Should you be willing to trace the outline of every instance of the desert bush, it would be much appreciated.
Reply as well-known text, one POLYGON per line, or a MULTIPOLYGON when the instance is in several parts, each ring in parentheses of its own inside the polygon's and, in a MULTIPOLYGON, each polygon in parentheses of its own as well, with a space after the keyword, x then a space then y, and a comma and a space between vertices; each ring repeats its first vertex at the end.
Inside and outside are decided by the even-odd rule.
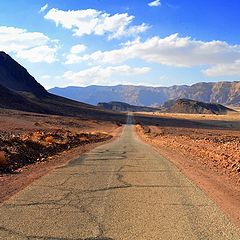
POLYGON ((45 142, 49 144, 51 144, 55 141, 54 140, 53 136, 48 136, 45 138, 45 142))
POLYGON ((31 137, 31 140, 37 142, 39 141, 42 135, 39 131, 38 132, 34 132, 31 137))
POLYGON ((0 151, 0 167, 4 166, 5 164, 6 166, 7 159, 6 155, 4 151, 0 151))
POLYGON ((142 126, 144 133, 145 134, 150 134, 151 133, 151 129, 147 126, 142 126))
POLYGON ((25 134, 24 134, 20 137, 22 141, 26 141, 29 140, 29 135, 25 134))
POLYGON ((89 139, 85 136, 83 136, 78 139, 83 142, 88 140, 89 139))

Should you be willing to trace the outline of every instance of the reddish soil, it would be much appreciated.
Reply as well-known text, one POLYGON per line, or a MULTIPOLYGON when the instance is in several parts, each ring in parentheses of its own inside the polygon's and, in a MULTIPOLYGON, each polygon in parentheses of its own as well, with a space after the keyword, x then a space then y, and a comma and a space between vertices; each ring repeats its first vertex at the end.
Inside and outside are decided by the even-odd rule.
POLYGON ((154 118, 140 116, 135 116, 136 121, 139 125, 136 126, 137 132, 141 139, 154 146, 159 151, 161 155, 173 162, 184 174, 192 180, 212 198, 225 212, 231 218, 240 226, 240 216, 239 212, 240 204, 240 133, 239 129, 222 128, 201 124, 190 120, 174 119, 163 119, 158 117, 154 118))
POLYGON ((61 166, 89 151, 95 147, 117 137, 120 133, 122 128, 120 124, 113 121, 103 121, 57 116, 36 114, 14 111, 4 110, 0 110, 0 200, 1 203, 30 184, 35 180, 44 175, 56 167, 61 166))

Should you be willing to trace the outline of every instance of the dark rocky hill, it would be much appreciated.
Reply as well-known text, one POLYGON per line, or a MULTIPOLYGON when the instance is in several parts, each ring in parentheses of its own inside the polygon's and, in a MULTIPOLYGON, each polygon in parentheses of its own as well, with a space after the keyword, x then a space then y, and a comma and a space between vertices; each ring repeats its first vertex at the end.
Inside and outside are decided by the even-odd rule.
POLYGON ((38 97, 43 97, 48 95, 48 93, 44 88, 44 87, 39 84, 28 72, 28 71, 13 59, 7 54, 3 52, 0 52, 0 84, 5 87, 16 91, 29 94, 29 93, 34 95, 38 97))
POLYGON ((115 118, 120 121, 122 120, 125 121, 125 116, 101 109, 95 106, 79 102, 72 100, 59 96, 54 95, 49 93, 27 72, 27 70, 14 60, 10 56, 3 52, 0 52, 0 107, 3 108, 27 111, 32 112, 72 116, 91 118, 97 119, 114 120, 115 118))
POLYGON ((235 111, 231 109, 224 106, 220 104, 208 103, 198 101, 187 99, 179 99, 177 100, 170 100, 166 102, 163 106, 164 110, 168 112, 180 113, 199 114, 215 114, 219 115, 222 114, 226 114, 230 112, 234 112, 235 111))
POLYGON ((39 106, 35 104, 29 100, 25 97, 11 90, 0 85, 0 108, 14 109, 21 110, 25 111, 26 110, 33 112, 36 112, 42 113, 46 112, 39 106))
POLYGON ((227 82, 207 83, 201 82, 190 86, 184 85, 168 87, 156 87, 134 86, 121 85, 115 86, 98 86, 78 87, 56 88, 50 89, 49 92, 65 97, 95 105, 100 102, 106 102, 115 101, 124 102, 132 105, 147 106, 160 106, 166 101, 172 99, 186 98, 206 102, 213 102, 226 105, 240 105, 240 81, 236 82, 227 82))

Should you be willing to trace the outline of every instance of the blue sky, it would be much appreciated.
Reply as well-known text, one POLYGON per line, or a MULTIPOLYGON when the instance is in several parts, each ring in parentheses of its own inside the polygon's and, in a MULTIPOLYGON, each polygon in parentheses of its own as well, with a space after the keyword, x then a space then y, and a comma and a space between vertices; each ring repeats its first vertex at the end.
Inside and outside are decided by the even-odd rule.
POLYGON ((47 88, 57 86, 62 87, 72 85, 76 86, 130 84, 139 85, 166 86, 178 84, 191 84, 201 81, 219 81, 226 80, 230 81, 239 80, 240 74, 240 2, 236 0, 197 0, 193 1, 185 0, 92 0, 51 0, 47 1, 39 0, 13 0, 11 1, 0 1, 0 49, 8 53, 25 67, 42 84, 47 88))

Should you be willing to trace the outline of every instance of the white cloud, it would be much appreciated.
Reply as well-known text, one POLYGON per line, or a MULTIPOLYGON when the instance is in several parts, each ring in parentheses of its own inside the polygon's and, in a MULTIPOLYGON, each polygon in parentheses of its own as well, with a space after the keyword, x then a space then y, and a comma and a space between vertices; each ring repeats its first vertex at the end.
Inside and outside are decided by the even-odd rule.
POLYGON ((78 63, 80 59, 81 61, 81 56, 79 54, 84 52, 87 48, 85 45, 81 44, 77 44, 77 45, 72 46, 70 50, 70 54, 67 55, 66 58, 67 59, 65 63, 66 64, 71 64, 78 63))
POLYGON ((51 63, 56 61, 56 53, 58 48, 58 44, 56 40, 50 40, 47 36, 42 33, 38 32, 28 32, 27 30, 13 27, 0 26, 0 48, 1 50, 11 54, 15 54, 19 58, 25 59, 31 62, 44 62, 51 63))
POLYGON ((161 4, 160 0, 156 0, 154 1, 149 3, 148 6, 152 7, 156 7, 161 6, 161 4))
POLYGON ((72 54, 76 54, 81 53, 85 51, 87 47, 83 44, 78 44, 73 46, 72 46, 70 51, 72 54))
POLYGON ((41 13, 45 12, 48 7, 48 3, 46 4, 40 8, 39 13, 41 13))
POLYGON ((124 75, 122 76, 131 75, 137 75, 144 74, 150 71, 150 68, 146 67, 138 68, 137 67, 133 68, 127 65, 123 65, 119 66, 111 66, 105 67, 97 66, 77 72, 68 71, 64 74, 62 78, 69 80, 72 84, 80 86, 85 86, 90 84, 112 84, 113 82, 114 81, 110 78, 113 76, 119 75, 118 76, 124 75))
POLYGON ((127 30, 125 31, 127 35, 132 35, 134 36, 146 31, 147 30, 149 29, 149 26, 144 23, 140 24, 142 25, 136 25, 131 27, 127 30))
POLYGON ((65 28, 73 31, 74 36, 92 35, 90 34, 99 35, 103 35, 107 34, 109 39, 115 38, 119 38, 123 36, 135 35, 145 31, 150 27, 144 23, 140 25, 130 26, 135 16, 129 16, 128 13, 118 13, 113 15, 100 11, 94 10, 96 9, 76 10, 77 11, 72 10, 64 11, 53 8, 49 10, 49 11, 44 17, 45 19, 54 21, 57 26, 60 25, 65 28))
POLYGON ((220 64, 233 64, 240 59, 240 45, 229 45, 228 43, 221 41, 212 41, 206 42, 193 39, 189 37, 179 37, 177 33, 164 38, 156 36, 141 42, 139 38, 133 41, 129 41, 123 45, 122 48, 109 51, 97 51, 90 54, 86 54, 78 57, 78 62, 87 61, 116 64, 122 63, 131 59, 139 59, 150 62, 179 67, 186 67, 201 66, 205 65, 209 66, 223 66, 220 64))
POLYGON ((214 66, 202 71, 205 75, 212 77, 221 76, 240 76, 240 58, 238 61, 237 59, 234 63, 222 64, 218 64, 214 66))
POLYGON ((16 55, 18 58, 25 59, 34 63, 41 62, 51 63, 55 62, 56 59, 55 58, 56 49, 50 47, 46 45, 41 45, 43 46, 39 46, 29 49, 24 49, 17 52, 16 55))

